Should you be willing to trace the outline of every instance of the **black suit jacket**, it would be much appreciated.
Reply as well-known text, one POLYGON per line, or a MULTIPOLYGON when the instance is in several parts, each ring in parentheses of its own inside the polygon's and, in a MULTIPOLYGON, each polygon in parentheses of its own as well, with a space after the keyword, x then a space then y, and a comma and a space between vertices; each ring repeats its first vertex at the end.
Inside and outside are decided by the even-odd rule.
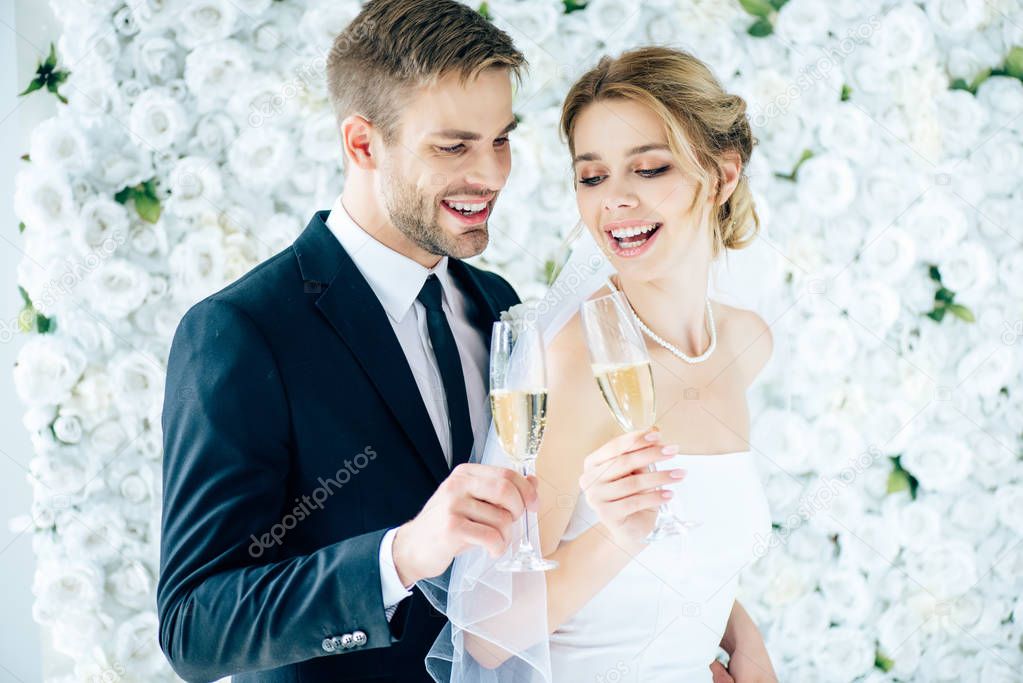
MULTIPOLYGON (((324 222, 329 212, 320 210, 292 246, 264 262, 230 286, 194 305, 180 321, 169 355, 163 419, 164 465, 161 571, 157 591, 160 645, 177 673, 187 681, 211 681, 232 673, 236 682, 429 681, 423 659, 444 621, 418 590, 401 605, 389 624, 383 611, 378 556, 384 530, 413 518, 449 471, 439 441, 401 347, 378 299, 324 222), (332 638, 355 633, 350 649, 332 648, 332 638)), ((450 258, 449 270, 469 303, 470 318, 488 340, 492 322, 519 298, 501 277, 450 258)))

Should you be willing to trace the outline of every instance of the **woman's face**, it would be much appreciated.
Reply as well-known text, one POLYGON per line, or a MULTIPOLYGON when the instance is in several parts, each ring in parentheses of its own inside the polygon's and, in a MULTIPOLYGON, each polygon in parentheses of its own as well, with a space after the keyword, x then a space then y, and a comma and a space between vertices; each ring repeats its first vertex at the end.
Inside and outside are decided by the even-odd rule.
POLYGON ((683 171, 669 149, 666 131, 661 119, 648 107, 628 100, 613 99, 596 102, 587 106, 577 117, 574 135, 574 164, 578 209, 583 220, 616 269, 624 275, 645 280, 657 279, 673 269, 708 262, 711 255, 710 235, 705 223, 697 214, 706 203, 702 202, 690 212, 698 185, 695 176, 683 171))

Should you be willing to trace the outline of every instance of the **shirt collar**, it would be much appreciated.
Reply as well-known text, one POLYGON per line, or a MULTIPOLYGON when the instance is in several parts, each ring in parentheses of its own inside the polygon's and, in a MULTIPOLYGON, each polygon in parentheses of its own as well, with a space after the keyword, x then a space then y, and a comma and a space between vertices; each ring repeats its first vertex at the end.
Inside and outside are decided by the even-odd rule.
POLYGON ((428 269, 412 259, 395 251, 378 241, 355 222, 345 208, 339 194, 326 220, 327 225, 351 258, 378 298, 389 317, 397 323, 401 322, 412 307, 428 276, 435 273, 441 283, 445 298, 451 306, 449 293, 453 284, 447 269, 448 257, 444 255, 435 267, 428 269))

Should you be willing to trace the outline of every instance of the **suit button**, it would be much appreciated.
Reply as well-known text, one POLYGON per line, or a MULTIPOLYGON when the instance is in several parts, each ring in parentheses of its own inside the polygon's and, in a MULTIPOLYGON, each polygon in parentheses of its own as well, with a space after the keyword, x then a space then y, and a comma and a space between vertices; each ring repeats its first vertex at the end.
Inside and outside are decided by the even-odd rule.
POLYGON ((337 648, 335 643, 335 639, 331 637, 326 637, 328 638, 324 638, 321 644, 323 651, 330 653, 335 652, 337 648))
POLYGON ((352 634, 346 633, 341 636, 340 644, 343 649, 351 649, 354 645, 354 639, 352 634))
POLYGON ((357 647, 361 647, 367 643, 367 637, 365 633, 359 630, 357 630, 352 633, 354 645, 357 647))

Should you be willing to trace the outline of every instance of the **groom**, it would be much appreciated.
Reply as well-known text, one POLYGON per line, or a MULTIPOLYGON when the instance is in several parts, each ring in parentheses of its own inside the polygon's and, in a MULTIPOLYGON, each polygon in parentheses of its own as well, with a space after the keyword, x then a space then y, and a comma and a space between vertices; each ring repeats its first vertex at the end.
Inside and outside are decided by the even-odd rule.
POLYGON ((160 644, 176 672, 187 681, 211 681, 227 675, 245 682, 428 681, 423 658, 445 621, 412 584, 443 573, 457 554, 474 544, 500 555, 524 509, 536 506, 535 481, 501 468, 466 463, 485 441, 489 332, 492 322, 519 299, 506 280, 460 261, 483 252, 488 242, 487 219, 510 171, 511 81, 525 63, 507 35, 456 0, 371 0, 335 42, 326 66, 329 92, 338 119, 346 169, 344 189, 330 211, 317 211, 293 245, 186 312, 170 351, 164 410, 164 486, 158 611, 160 644))

